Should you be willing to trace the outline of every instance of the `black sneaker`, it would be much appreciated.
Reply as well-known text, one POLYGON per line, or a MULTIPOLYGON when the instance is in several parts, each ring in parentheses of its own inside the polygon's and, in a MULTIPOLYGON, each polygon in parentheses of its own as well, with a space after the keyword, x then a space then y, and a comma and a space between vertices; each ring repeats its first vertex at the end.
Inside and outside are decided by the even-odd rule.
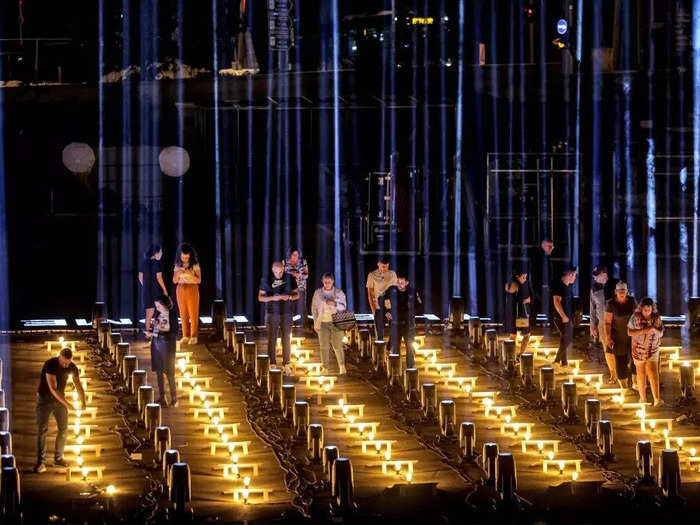
POLYGON ((69 466, 67 462, 63 459, 55 459, 54 461, 54 465, 58 467, 67 467, 69 466))
POLYGON ((45 464, 42 462, 36 465, 33 470, 34 473, 41 473, 46 472, 47 468, 45 464))

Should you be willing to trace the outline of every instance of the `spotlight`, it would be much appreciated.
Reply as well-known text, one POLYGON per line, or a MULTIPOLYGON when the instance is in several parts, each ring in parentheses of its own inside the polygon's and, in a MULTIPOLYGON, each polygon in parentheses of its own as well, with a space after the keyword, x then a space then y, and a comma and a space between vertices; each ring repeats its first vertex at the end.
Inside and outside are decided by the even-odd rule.
POLYGON ((294 404, 296 400, 295 385, 290 384, 286 384, 282 386, 282 392, 281 407, 283 415, 288 421, 293 419, 294 404))
POLYGON ((520 356, 520 373, 522 381, 525 386, 532 386, 534 379, 534 357, 532 353, 522 353, 520 356))
POLYGON ((171 445, 171 433, 169 427, 165 426, 159 426, 155 429, 154 440, 154 444, 155 460, 158 465, 162 464, 164 454, 166 450, 170 449, 171 445))
POLYGON ((277 369, 275 370, 269 370, 267 376, 267 390, 269 399, 273 406, 281 407, 283 379, 282 370, 277 369))
POLYGON ((9 466, 3 467, 0 476, 0 507, 2 510, 3 521, 8 523, 17 522, 21 522, 21 493, 19 472, 16 467, 9 466))
POLYGON ((10 432, 4 431, 0 431, 0 454, 4 455, 8 454, 12 454, 12 436, 10 432))
POLYGON ((364 328, 359 330, 359 348, 360 358, 365 359, 370 356, 370 334, 368 329, 364 328))
POLYGON ((187 506, 191 500, 191 479, 189 465, 183 462, 175 462, 170 468, 168 484, 169 488, 169 499, 175 513, 181 516, 185 511, 187 506))
POLYGON ((501 500, 505 503, 512 503, 515 499, 515 492, 517 489, 517 484, 516 467, 514 457, 511 453, 506 452, 504 453, 499 453, 497 457, 496 468, 496 489, 499 494, 501 500))
POLYGON ((640 476, 644 482, 649 482, 653 481, 652 471, 653 463, 653 455, 651 442, 647 440, 641 440, 637 442, 636 453, 637 465, 640 476))
POLYGON ((486 329, 486 345, 487 357, 492 360, 498 360, 498 344, 497 331, 494 329, 486 329))
POLYGON ((544 401, 549 401, 553 398, 554 392, 555 381, 554 380, 554 371, 553 367, 549 366, 544 366, 539 369, 540 392, 541 396, 544 401))
POLYGON ((139 414, 139 417, 142 417, 145 412, 145 406, 154 402, 154 396, 153 387, 146 385, 139 387, 138 391, 137 400, 137 406, 139 414))
POLYGON ((425 383, 422 385, 421 398, 421 405, 424 415, 429 418, 435 418, 437 410, 437 398, 436 385, 433 383, 425 383))
POLYGON ((464 316, 464 302, 462 297, 458 296, 453 296, 450 301, 449 323, 452 330, 459 333, 462 329, 464 316))
POLYGON ((390 387, 401 386, 401 358, 400 354, 393 353, 388 356, 389 365, 387 373, 390 387))
POLYGON ((596 437, 597 433, 598 422, 600 421, 601 409, 600 401, 597 399, 590 398, 586 399, 585 408, 585 418, 586 428, 589 435, 594 438, 596 437))
POLYGON ((329 482, 331 478, 332 467, 334 462, 339 456, 339 451, 337 446, 332 445, 328 445, 323 447, 323 458, 322 456, 323 472, 327 475, 329 482))
POLYGON ((257 353, 256 346, 256 342, 244 342, 244 350, 243 363, 247 372, 253 374, 255 371, 255 365, 257 353))
POLYGON ((680 495, 681 479, 679 457, 676 450, 662 450, 659 466, 659 470, 658 483, 662 490, 663 494, 666 498, 675 498, 680 495))
POLYGON ((141 386, 147 385, 147 374, 146 370, 133 370, 131 380, 131 385, 130 392, 132 395, 137 394, 141 386))
POLYGON ((462 422, 460 426, 460 446, 462 453, 465 458, 470 459, 474 457, 475 435, 475 425, 471 422, 462 422))
POLYGON ((156 403, 148 403, 145 408, 145 417, 144 421, 146 430, 149 436, 152 436, 155 431, 157 427, 161 426, 161 406, 156 403))
POLYGON ((92 323, 93 329, 98 329, 100 322, 106 319, 106 311, 104 302, 96 302, 93 304, 92 315, 92 323))
POLYGON ((237 331, 234 333, 235 347, 235 359, 236 363, 241 364, 243 363, 244 355, 244 346, 246 342, 246 337, 245 332, 241 331, 237 331))
POLYGON ((502 365, 505 371, 510 374, 515 370, 516 352, 515 345, 515 341, 511 339, 502 340, 501 357, 502 365))
POLYGON ((612 448, 613 442, 613 432, 612 423, 608 420, 600 420, 598 423, 597 433, 598 447, 601 453, 607 458, 612 458, 613 456, 612 448))
POLYGON ((324 443, 324 436, 322 424, 309 424, 307 430, 307 449, 310 453, 312 462, 316 463, 321 461, 321 456, 324 443))
POLYGON ((439 412, 439 422, 442 436, 447 437, 451 437, 455 435, 456 412, 456 406, 454 401, 450 399, 440 401, 439 412))
POLYGON ((10 424, 9 409, 2 407, 4 408, 0 408, 0 431, 9 432, 9 422, 10 424))
POLYGON ((235 321, 231 320, 224 320, 224 339, 225 351, 228 353, 234 353, 236 345, 235 340, 236 325, 235 321))
POLYGON ((693 398, 694 394, 695 382, 695 369, 690 365, 692 364, 685 362, 680 367, 680 374, 681 396, 684 398, 689 399, 693 398))
POLYGON ((481 329, 481 319, 477 316, 469 318, 468 326, 469 342, 473 348, 480 348, 482 344, 481 329))
POLYGON ((15 456, 12 454, 5 454, 0 456, 0 468, 11 467, 16 467, 16 463, 15 456))
POLYGON ((122 364, 122 375, 127 391, 131 392, 131 384, 132 374, 138 367, 138 363, 136 355, 127 355, 123 357, 122 364))
POLYGON ((498 444, 493 442, 487 442, 483 444, 482 462, 483 460, 482 467, 486 473, 487 477, 485 481, 486 485, 493 487, 495 486, 496 476, 496 463, 499 452, 498 444))
POLYGON ((374 371, 379 373, 385 370, 386 348, 386 342, 382 340, 375 340, 372 345, 372 364, 374 371))
POLYGON ((114 360, 117 365, 120 372, 122 371, 122 365, 123 359, 126 355, 130 355, 130 346, 128 342, 118 343, 115 347, 115 351, 114 360))
POLYGON ((170 470, 173 464, 180 462, 180 452, 176 449, 170 449, 165 451, 163 455, 162 466, 162 473, 166 486, 169 486, 169 478, 170 470))
MULTIPOLYGON (((215 299, 212 303, 212 312, 211 316, 215 330, 215 341, 224 341, 226 311, 225 302, 221 299, 215 299)), ((233 323, 234 327, 235 330, 235 323, 233 323)))
POLYGON ((331 493, 333 506, 340 511, 344 512, 353 510, 354 504, 354 485, 352 464, 350 458, 337 458, 333 463, 332 467, 331 484, 331 493))
POLYGON ((256 381, 259 388, 267 389, 268 383, 268 376, 270 363, 270 359, 268 355, 259 354, 256 358, 256 364, 255 369, 256 377, 256 381))
POLYGON ((416 403, 419 401, 419 374, 417 368, 409 368, 405 370, 404 381, 404 390, 406 397, 409 402, 416 403))
POLYGON ((295 436, 296 438, 305 437, 306 433, 306 428, 309 423, 309 419, 310 409, 308 403, 305 401, 295 401, 293 413, 293 424, 295 436))
POLYGON ((563 412, 566 419, 571 420, 576 418, 577 399, 576 382, 564 382, 561 386, 561 396, 563 412))

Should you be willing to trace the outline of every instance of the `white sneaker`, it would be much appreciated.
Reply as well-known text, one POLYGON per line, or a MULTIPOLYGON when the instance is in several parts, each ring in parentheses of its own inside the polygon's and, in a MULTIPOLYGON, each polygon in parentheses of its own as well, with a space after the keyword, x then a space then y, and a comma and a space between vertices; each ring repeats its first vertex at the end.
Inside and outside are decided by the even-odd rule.
POLYGON ((182 337, 180 341, 179 340, 180 345, 184 345, 189 344, 190 339, 187 337, 182 337))
POLYGON ((658 399, 658 400, 654 402, 654 407, 663 407, 664 405, 665 404, 663 399, 658 399))
POLYGON ((346 369, 345 365, 340 365, 339 368, 339 375, 345 375, 346 373, 346 369))
POLYGON ((198 338, 196 337, 193 337, 189 338, 189 343, 190 345, 194 345, 198 344, 198 338))

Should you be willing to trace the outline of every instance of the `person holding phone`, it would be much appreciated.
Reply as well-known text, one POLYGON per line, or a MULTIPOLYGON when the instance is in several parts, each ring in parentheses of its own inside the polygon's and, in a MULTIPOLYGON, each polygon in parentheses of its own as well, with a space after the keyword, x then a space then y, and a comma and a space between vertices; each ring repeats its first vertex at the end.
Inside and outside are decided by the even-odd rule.
POLYGON ((329 370, 330 360, 330 346, 332 345, 339 369, 339 375, 346 375, 345 358, 343 340, 344 331, 336 327, 333 322, 333 314, 346 310, 346 298, 345 293, 334 285, 334 276, 330 273, 325 273, 322 278, 322 286, 314 292, 311 309, 314 322, 314 330, 318 335, 322 364, 325 370, 329 370))
POLYGON ((177 284, 176 291, 177 302, 182 322, 182 328, 183 336, 180 344, 190 344, 194 345, 198 343, 199 305, 200 299, 199 286, 201 282, 201 270, 195 249, 189 243, 183 243, 179 248, 174 265, 173 282, 177 284))
POLYGON ((156 313, 153 319, 151 329, 146 335, 151 341, 151 367, 157 378, 159 398, 158 402, 164 409, 168 406, 165 395, 164 375, 168 379, 170 394, 170 406, 174 408, 178 406, 175 376, 175 366, 177 347, 177 333, 178 329, 177 318, 173 303, 169 296, 164 294, 157 297, 154 302, 156 313))
POLYGON ((275 261, 272 265, 272 273, 269 277, 261 279, 258 297, 258 301, 266 305, 265 319, 268 341, 268 355, 272 365, 276 365, 276 342, 279 331, 281 333, 283 356, 283 373, 291 376, 291 343, 290 339, 292 322, 293 302, 298 299, 298 291, 295 278, 286 272, 284 265, 281 261, 275 261))

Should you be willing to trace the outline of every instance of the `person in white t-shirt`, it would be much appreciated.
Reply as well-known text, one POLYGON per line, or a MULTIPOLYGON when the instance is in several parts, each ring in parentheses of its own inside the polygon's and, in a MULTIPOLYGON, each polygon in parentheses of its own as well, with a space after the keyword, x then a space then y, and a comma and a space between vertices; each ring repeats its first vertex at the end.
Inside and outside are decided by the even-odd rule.
POLYGON ((388 298, 385 298, 385 292, 391 287, 397 285, 397 276, 395 272, 389 269, 389 259, 385 256, 379 256, 377 264, 377 269, 368 274, 366 288, 367 286, 368 301, 375 320, 376 340, 383 340, 386 310, 390 308, 388 298))
POLYGON ((314 331, 319 335, 319 343, 323 368, 328 371, 330 360, 330 345, 332 345, 337 361, 340 375, 344 375, 346 372, 343 342, 343 332, 333 324, 333 314, 346 310, 346 297, 343 291, 334 285, 334 276, 330 273, 325 273, 322 278, 322 287, 315 291, 312 301, 312 313, 314 324, 314 331))

